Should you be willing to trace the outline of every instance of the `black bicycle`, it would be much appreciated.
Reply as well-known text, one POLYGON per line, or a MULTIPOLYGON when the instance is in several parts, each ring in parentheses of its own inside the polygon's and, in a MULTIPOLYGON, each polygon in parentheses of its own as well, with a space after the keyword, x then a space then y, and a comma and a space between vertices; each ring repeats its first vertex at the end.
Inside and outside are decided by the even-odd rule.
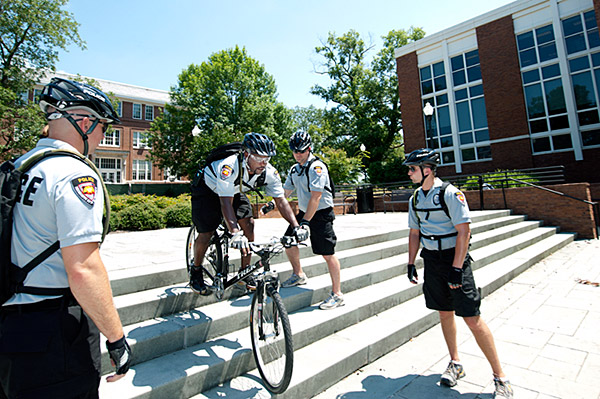
MULTIPOLYGON (((202 265, 205 282, 220 301, 223 297, 225 290, 262 268, 263 270, 256 275, 256 290, 252 300, 250 312, 250 327, 254 358, 258 369, 267 389, 274 394, 283 393, 290 384, 293 367, 293 345, 291 328, 287 312, 279 292, 280 284, 278 275, 270 270, 270 260, 286 248, 297 244, 295 238, 285 236, 280 239, 275 238, 265 244, 250 243, 250 250, 261 258, 237 272, 231 272, 228 249, 231 235, 222 223, 212 237, 202 265)), ((187 234, 186 257, 188 272, 193 264, 193 248, 197 233, 193 225, 187 234)))

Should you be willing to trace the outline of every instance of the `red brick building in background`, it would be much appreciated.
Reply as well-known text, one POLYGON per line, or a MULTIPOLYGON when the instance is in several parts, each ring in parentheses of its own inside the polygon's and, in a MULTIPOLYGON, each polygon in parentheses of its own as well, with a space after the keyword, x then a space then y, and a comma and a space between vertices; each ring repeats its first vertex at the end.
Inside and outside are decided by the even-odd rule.
POLYGON ((600 0, 519 0, 505 6, 397 49, 396 55, 405 147, 407 153, 417 148, 428 147, 438 150, 441 155, 440 175, 465 175, 505 169, 517 169, 564 165, 568 182, 600 182, 600 36, 598 32, 600 0), (434 108, 431 118, 424 116, 423 109, 428 102, 434 108))
MULTIPOLYGON (((107 134, 91 158, 99 169, 106 183, 144 183, 176 180, 174 176, 169 176, 168 171, 164 171, 153 165, 147 158, 149 154, 149 148, 146 142, 146 134, 153 120, 164 111, 164 106, 169 100, 169 93, 165 91, 141 87, 94 78, 91 78, 98 83, 102 91, 113 94, 119 99, 119 106, 117 110, 120 117, 121 123, 113 126, 112 132, 107 134)), ((62 72, 58 72, 48 76, 38 83, 30 95, 30 101, 36 101, 43 87, 53 76, 74 80, 78 76, 62 72)))

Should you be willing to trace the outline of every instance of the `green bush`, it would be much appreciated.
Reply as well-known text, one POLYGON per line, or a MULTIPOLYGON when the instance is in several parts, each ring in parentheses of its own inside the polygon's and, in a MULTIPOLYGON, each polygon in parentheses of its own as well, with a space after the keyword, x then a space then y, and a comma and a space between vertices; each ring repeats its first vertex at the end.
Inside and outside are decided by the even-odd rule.
POLYGON ((117 212, 111 211, 111 213, 109 221, 109 231, 113 231, 120 230, 121 228, 121 219, 120 212, 117 212))
POLYGON ((110 231, 121 230, 141 230, 158 229, 166 227, 185 227, 191 225, 191 203, 189 194, 182 194, 175 198, 162 196, 138 194, 110 196, 111 208, 110 231))
MULTIPOLYGON (((513 178, 534 184, 539 183, 539 179, 526 174, 511 170, 498 170, 483 176, 484 182, 490 184, 495 188, 501 188, 504 180, 506 177, 513 178)), ((479 190, 479 176, 467 176, 464 183, 460 185, 463 190, 479 190)), ((528 185, 509 180, 504 182, 504 185, 510 187, 525 187, 528 185)))
POLYGON ((185 202, 178 202, 174 203, 165 209, 165 215, 166 223, 167 227, 183 227, 190 226, 192 222, 191 205, 190 200, 185 202))
POLYGON ((152 202, 145 203, 139 203, 128 207, 118 212, 120 220, 119 223, 122 230, 132 230, 137 231, 144 230, 161 229, 166 227, 165 217, 162 210, 157 205, 152 202))

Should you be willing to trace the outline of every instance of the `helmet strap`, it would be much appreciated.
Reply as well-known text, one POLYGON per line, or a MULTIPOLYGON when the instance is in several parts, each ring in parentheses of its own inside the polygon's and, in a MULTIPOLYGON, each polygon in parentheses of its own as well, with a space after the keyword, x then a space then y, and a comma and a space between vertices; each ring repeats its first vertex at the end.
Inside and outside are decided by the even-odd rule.
POLYGON ((93 120, 91 127, 84 133, 78 124, 72 116, 68 113, 63 111, 59 111, 63 116, 66 119, 73 125, 82 138, 84 144, 83 155, 87 157, 89 149, 88 140, 88 135, 95 129, 99 122, 97 118, 93 120))
POLYGON ((421 181, 421 185, 422 187, 426 179, 430 176, 435 176, 434 172, 433 174, 433 170, 431 167, 430 170, 432 171, 430 175, 425 176, 424 172, 423 165, 419 165, 419 169, 420 167, 422 177, 421 181))

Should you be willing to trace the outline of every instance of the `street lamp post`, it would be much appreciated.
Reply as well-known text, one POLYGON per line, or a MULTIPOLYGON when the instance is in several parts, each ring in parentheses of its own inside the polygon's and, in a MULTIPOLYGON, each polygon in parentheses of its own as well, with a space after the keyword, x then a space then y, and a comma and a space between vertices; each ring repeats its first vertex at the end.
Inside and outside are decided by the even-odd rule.
MULTIPOLYGON (((428 141, 431 137, 431 121, 434 110, 434 109, 428 101, 423 108, 423 112, 426 118, 426 125, 427 123, 426 130, 427 128, 426 141, 428 141)), ((429 147, 429 142, 428 145, 429 147)))

